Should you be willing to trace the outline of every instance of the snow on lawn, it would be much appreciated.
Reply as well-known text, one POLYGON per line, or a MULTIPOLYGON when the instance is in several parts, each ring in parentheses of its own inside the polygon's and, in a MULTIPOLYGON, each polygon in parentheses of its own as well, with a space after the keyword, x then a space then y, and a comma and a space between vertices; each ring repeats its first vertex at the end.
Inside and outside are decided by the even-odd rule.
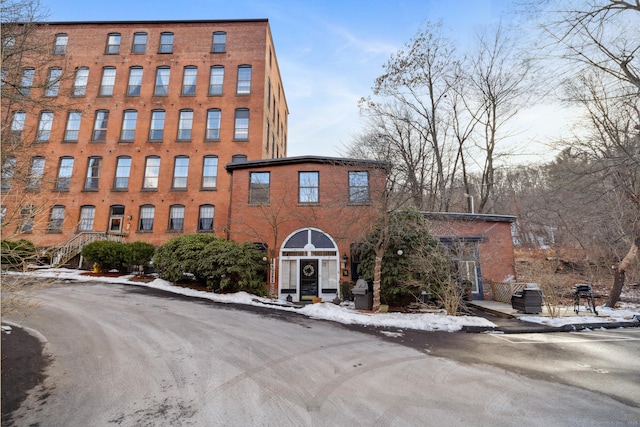
POLYGON ((337 305, 332 303, 312 304, 306 305, 300 308, 281 300, 260 297, 243 292, 231 294, 219 294, 176 286, 169 282, 159 278, 147 283, 130 280, 134 275, 111 277, 82 275, 85 271, 60 268, 58 269, 41 269, 28 274, 40 277, 89 282, 102 282, 142 286, 171 292, 187 296, 202 298, 221 303, 233 303, 259 306, 273 309, 289 311, 300 313, 311 318, 328 320, 346 324, 355 324, 394 328, 405 328, 432 331, 447 331, 452 332, 460 330, 464 326, 497 327, 493 323, 481 317, 467 316, 450 316, 442 314, 421 313, 417 314, 393 313, 365 313, 354 310, 353 305, 337 305))
MULTIPOLYGON (((142 286, 166 291, 187 296, 208 299, 215 302, 251 305, 300 313, 311 318, 328 320, 346 324, 355 324, 400 329, 404 328, 431 331, 447 331, 452 332, 461 330, 463 326, 486 327, 495 327, 497 326, 485 318, 472 316, 450 316, 443 314, 421 313, 372 313, 355 311, 352 304, 336 305, 332 303, 312 304, 306 305, 301 308, 281 300, 259 297, 243 292, 231 294, 219 294, 181 287, 161 279, 156 279, 147 283, 131 280, 134 275, 112 277, 82 275, 86 271, 63 269, 43 269, 28 274, 44 278, 51 278, 90 282, 102 282, 142 286)), ((640 311, 638 307, 631 306, 624 309, 613 309, 605 307, 596 307, 600 316, 565 316, 557 318, 538 316, 530 316, 518 317, 523 321, 538 323, 556 327, 571 324, 606 323, 610 322, 633 321, 640 318, 640 311)))
POLYGON ((565 316, 554 318, 538 316, 525 316, 519 317, 520 320, 542 324, 555 327, 559 327, 572 324, 608 323, 621 322, 631 322, 640 318, 640 309, 614 309, 602 306, 597 307, 598 316, 565 316))

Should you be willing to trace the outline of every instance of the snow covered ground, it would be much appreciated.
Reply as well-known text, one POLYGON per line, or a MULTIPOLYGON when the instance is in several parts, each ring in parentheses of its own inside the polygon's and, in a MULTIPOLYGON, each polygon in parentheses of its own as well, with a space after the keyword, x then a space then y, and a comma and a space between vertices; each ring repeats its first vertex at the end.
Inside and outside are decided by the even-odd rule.
MULTIPOLYGON (((313 318, 328 320, 346 324, 356 324, 400 329, 405 328, 430 331, 460 331, 464 326, 485 327, 496 327, 496 325, 485 318, 473 316, 449 316, 443 313, 367 313, 355 310, 352 302, 338 305, 332 303, 310 304, 300 308, 283 301, 260 297, 243 292, 231 294, 219 294, 176 286, 170 282, 157 278, 150 282, 132 281, 133 275, 114 277, 92 276, 82 275, 86 271, 60 268, 62 269, 41 269, 28 274, 38 277, 80 281, 95 281, 149 287, 187 296, 202 298, 221 303, 229 303, 261 306, 277 310, 294 311, 313 318)), ((518 317, 523 321, 539 323, 551 326, 562 326, 568 324, 580 324, 628 321, 640 318, 640 306, 631 306, 621 309, 613 309, 605 307, 596 307, 600 316, 568 316, 556 318, 537 316, 518 317)))

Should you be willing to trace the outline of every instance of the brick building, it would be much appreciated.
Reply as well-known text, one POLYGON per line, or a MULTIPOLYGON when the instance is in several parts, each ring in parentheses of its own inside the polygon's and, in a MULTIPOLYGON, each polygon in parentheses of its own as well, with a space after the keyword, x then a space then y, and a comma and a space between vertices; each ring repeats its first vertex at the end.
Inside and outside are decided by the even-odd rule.
POLYGON ((231 163, 225 166, 232 178, 228 231, 229 239, 259 243, 266 247, 271 261, 270 289, 283 299, 290 295, 293 301, 308 300, 315 296, 330 300, 338 294, 340 278, 350 279, 350 247, 352 243, 362 241, 377 219, 376 195, 381 193, 385 185, 388 164, 383 162, 310 156, 231 163))
POLYGON ((53 22, 34 25, 26 41, 3 28, 3 93, 2 106, 3 142, 20 140, 25 148, 3 156, 3 234, 24 233, 38 246, 58 245, 83 232, 108 232, 128 240, 161 244, 177 233, 218 232, 226 225, 229 199, 229 176, 222 167, 237 155, 248 160, 286 157, 288 110, 268 20, 248 20, 87 22, 53 22), (19 55, 11 55, 10 48, 23 47, 19 55))
MULTIPOLYGON (((91 240, 107 238, 126 241, 145 241, 157 246, 180 234, 213 233, 223 238, 264 245, 271 263, 269 285, 279 297, 305 300, 317 296, 333 300, 342 281, 353 279, 350 248, 369 232, 377 217, 376 195, 384 188, 388 164, 383 162, 312 156, 286 158, 288 109, 267 19, 251 20, 76 22, 36 24, 31 30, 32 45, 12 57, 10 48, 21 44, 20 37, 3 29, 2 144, 2 238, 29 238, 36 246, 54 248, 53 261, 65 262, 91 240)), ((432 233, 449 245, 464 276, 474 281, 476 298, 483 298, 482 281, 501 281, 513 272, 513 254, 509 231, 511 217, 453 214, 427 214, 433 225, 432 233)))
POLYGON ((461 278, 469 280, 472 284, 473 299, 491 299, 489 284, 515 280, 516 276, 511 225, 518 218, 508 215, 477 214, 465 213, 425 213, 430 232, 446 245, 456 264, 461 278))

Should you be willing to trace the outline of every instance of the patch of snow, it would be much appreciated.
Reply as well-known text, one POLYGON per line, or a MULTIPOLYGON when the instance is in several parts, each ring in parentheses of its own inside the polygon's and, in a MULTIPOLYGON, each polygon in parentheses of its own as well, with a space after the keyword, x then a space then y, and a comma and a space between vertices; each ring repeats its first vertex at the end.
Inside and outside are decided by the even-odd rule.
MULTIPOLYGON (((371 313, 356 311, 353 302, 344 302, 339 305, 329 302, 305 305, 301 308, 282 300, 260 297, 244 292, 229 294, 220 294, 176 286, 169 282, 158 278, 150 282, 140 282, 131 280, 135 275, 128 275, 117 277, 85 276, 84 271, 62 268, 51 268, 31 272, 27 274, 43 278, 51 278, 84 282, 100 282, 142 286, 192 297, 202 298, 221 303, 253 305, 274 309, 301 313, 311 318, 333 321, 345 324, 355 324, 394 329, 412 329, 430 331, 458 331, 467 326, 496 328, 495 324, 482 317, 470 316, 449 316, 443 313, 371 313)), ((558 327, 570 324, 611 323, 623 321, 637 321, 640 317, 640 308, 636 305, 626 305, 621 309, 614 309, 603 306, 597 307, 599 316, 566 316, 555 318, 539 316, 523 316, 520 320, 558 327)))

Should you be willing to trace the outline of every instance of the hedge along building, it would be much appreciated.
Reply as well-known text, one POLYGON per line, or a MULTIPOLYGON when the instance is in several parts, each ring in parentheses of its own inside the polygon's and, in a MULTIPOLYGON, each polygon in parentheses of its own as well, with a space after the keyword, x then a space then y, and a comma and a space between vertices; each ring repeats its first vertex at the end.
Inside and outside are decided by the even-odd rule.
POLYGON ((353 243, 362 241, 376 222, 380 208, 376 202, 377 196, 383 193, 386 183, 388 163, 376 161, 310 156, 268 160, 244 161, 227 164, 226 169, 231 175, 231 189, 228 236, 232 240, 253 242, 266 246, 270 264, 269 290, 283 299, 289 298, 294 301, 310 300, 316 296, 329 301, 339 294, 341 280, 351 280, 350 249, 353 243))
POLYGON ((86 22, 56 22, 29 24, 30 34, 23 36, 24 25, 3 26, 2 146, 15 141, 16 149, 8 153, 3 147, 2 188, 3 236, 25 237, 40 247, 55 247, 83 235, 105 235, 112 238, 161 244, 181 233, 219 233, 226 226, 229 207, 229 175, 221 168, 236 155, 251 160, 287 156, 288 109, 268 19, 238 20, 86 22), (14 54, 4 46, 31 46, 14 54))

